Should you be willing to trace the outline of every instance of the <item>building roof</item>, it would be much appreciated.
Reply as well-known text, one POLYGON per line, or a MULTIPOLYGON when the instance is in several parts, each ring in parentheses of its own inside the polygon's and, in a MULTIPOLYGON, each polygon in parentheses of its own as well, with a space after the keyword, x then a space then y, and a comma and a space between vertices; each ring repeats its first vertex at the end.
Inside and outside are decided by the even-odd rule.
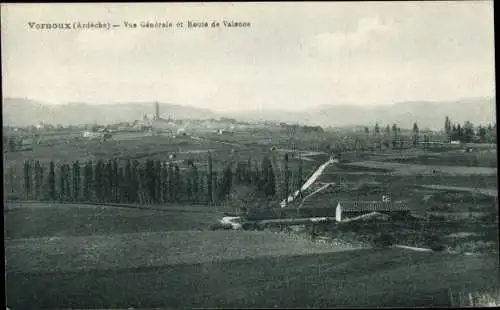
POLYGON ((388 202, 378 201, 359 201, 347 202, 339 201, 343 211, 368 211, 372 212, 381 211, 411 211, 405 201, 388 202))

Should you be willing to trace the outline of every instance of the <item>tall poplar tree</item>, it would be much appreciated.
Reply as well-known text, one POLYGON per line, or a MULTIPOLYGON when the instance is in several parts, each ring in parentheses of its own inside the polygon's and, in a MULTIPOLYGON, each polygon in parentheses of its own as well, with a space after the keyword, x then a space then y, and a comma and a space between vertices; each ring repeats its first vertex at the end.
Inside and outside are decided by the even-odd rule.
POLYGON ((212 178, 213 172, 212 161, 212 157, 210 152, 208 152, 208 164, 207 183, 207 189, 208 199, 208 203, 211 204, 213 203, 213 194, 212 196, 213 190, 213 176, 212 178))
POLYGON ((48 180, 49 192, 49 196, 50 200, 54 201, 56 199, 56 195, 55 182, 56 184, 55 175, 55 166, 53 161, 51 161, 49 165, 49 173, 48 180))
POLYGON ((192 167, 192 185, 193 201, 194 203, 198 203, 199 201, 199 179, 198 170, 195 164, 192 167))
POLYGON ((163 163, 162 166, 162 202, 164 203, 169 201, 169 195, 168 188, 169 184, 168 179, 168 165, 165 163, 163 163))
POLYGON ((154 199, 156 203, 157 203, 161 202, 162 192, 162 185, 163 187, 161 173, 162 172, 161 165, 161 161, 156 159, 155 164, 154 170, 155 176, 155 182, 154 199))
POLYGON ((413 131, 412 129, 413 135, 413 144, 415 147, 418 143, 419 139, 419 128, 417 123, 416 121, 413 125, 413 131))
POLYGON ((176 164, 175 163, 174 172, 174 199, 175 201, 179 201, 181 196, 181 192, 182 184, 181 185, 182 180, 181 179, 179 166, 176 164))
POLYGON ((84 167, 84 180, 83 185, 84 183, 83 190, 84 201, 89 201, 93 200, 93 194, 92 196, 93 190, 93 170, 92 161, 88 160, 90 161, 87 161, 84 167))
POLYGON ((80 164, 78 160, 76 160, 73 164, 73 198, 75 201, 79 201, 80 199, 80 164))
POLYGON ((67 193, 66 183, 65 174, 66 167, 64 163, 63 162, 60 166, 59 182, 60 188, 60 194, 59 198, 61 201, 65 200, 67 193))
POLYGON ((121 200, 121 194, 120 187, 122 183, 122 181, 120 175, 120 168, 118 164, 118 161, 115 157, 112 161, 112 165, 113 193, 113 201, 118 202, 122 201, 121 200))
POLYGON ((35 162, 34 168, 35 172, 34 189, 35 190, 34 197, 37 200, 41 198, 40 196, 42 191, 43 177, 40 162, 41 161, 37 160, 35 162))
POLYGON ((132 164, 129 158, 126 162, 125 166, 124 177, 124 183, 125 189, 123 195, 124 193, 124 198, 125 202, 129 203, 133 201, 132 197, 134 189, 133 189, 132 168, 132 164))
POLYGON ((103 162, 100 158, 96 163, 94 170, 94 181, 93 186, 94 184, 94 189, 97 201, 99 202, 103 202, 104 198, 104 193, 103 186, 104 188, 103 172, 104 164, 103 162))
POLYGON ((27 199, 31 198, 32 186, 32 174, 31 163, 29 160, 25 160, 24 165, 24 190, 25 198, 27 199))
POLYGON ((140 163, 136 160, 132 163, 131 176, 131 190, 130 194, 131 196, 131 200, 134 202, 139 202, 139 177, 140 163))
POLYGON ((175 187, 174 168, 173 163, 169 162, 168 167, 168 188, 169 198, 169 202, 173 202, 175 198, 175 193, 176 189, 175 187))

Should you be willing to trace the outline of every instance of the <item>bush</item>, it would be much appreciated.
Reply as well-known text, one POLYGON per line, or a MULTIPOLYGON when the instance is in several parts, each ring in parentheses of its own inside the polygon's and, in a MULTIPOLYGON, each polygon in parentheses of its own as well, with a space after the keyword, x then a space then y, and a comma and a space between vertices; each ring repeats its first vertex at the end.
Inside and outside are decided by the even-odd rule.
POLYGON ((395 242, 395 238, 392 236, 387 234, 383 234, 379 236, 378 236, 373 239, 373 242, 376 247, 385 247, 392 246, 395 242))
POLYGON ((211 225, 210 226, 210 230, 214 231, 217 230, 231 230, 233 229, 231 224, 225 224, 218 222, 219 223, 215 223, 211 225))
POLYGON ((437 252, 441 252, 446 250, 446 246, 440 243, 435 243, 430 245, 430 249, 437 252))
POLYGON ((454 292, 450 291, 450 306, 460 308, 465 307, 498 307, 500 304, 500 289, 497 287, 491 289, 479 291, 470 292, 464 291, 454 292))

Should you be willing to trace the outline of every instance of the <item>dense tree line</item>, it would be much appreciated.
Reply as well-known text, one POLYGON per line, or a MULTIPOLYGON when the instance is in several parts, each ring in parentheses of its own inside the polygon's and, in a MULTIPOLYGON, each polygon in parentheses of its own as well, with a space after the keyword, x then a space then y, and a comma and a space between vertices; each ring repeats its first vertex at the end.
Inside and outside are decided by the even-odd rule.
POLYGON ((176 162, 163 162, 159 160, 147 160, 142 163, 136 160, 120 161, 116 159, 80 162, 75 160, 72 164, 51 162, 44 166, 40 161, 25 161, 23 167, 23 199, 68 202, 128 203, 147 204, 174 203, 206 204, 211 205, 220 203, 227 200, 233 188, 241 184, 252 187, 270 199, 282 199, 302 186, 302 162, 293 175, 296 180, 292 181, 287 156, 283 158, 285 169, 283 180, 278 180, 275 169, 272 164, 269 156, 264 156, 260 164, 254 159, 249 158, 244 161, 229 162, 219 171, 214 171, 214 167, 212 155, 208 154, 206 169, 201 170, 193 161, 189 161, 187 167, 176 162), (284 193, 278 193, 275 188, 278 182, 283 182, 284 193))

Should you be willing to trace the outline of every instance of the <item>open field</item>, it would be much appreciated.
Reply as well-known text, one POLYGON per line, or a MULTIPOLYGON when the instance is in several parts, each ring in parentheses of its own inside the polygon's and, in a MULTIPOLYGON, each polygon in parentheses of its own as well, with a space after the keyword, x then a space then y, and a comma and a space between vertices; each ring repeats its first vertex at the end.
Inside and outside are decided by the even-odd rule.
POLYGON ((381 250, 363 250, 311 255, 266 257, 227 261, 209 261, 197 264, 187 264, 105 270, 54 272, 41 272, 11 271, 7 266, 7 304, 14 309, 30 308, 35 305, 39 308, 71 307, 88 308, 134 307, 138 308, 165 307, 183 308, 196 307, 306 307, 449 306, 449 291, 466 291, 488 289, 497 285, 498 262, 496 257, 468 257, 393 249, 381 250), (436 281, 436 270, 439 270, 439 281, 436 281))
POLYGON ((148 268, 168 265, 189 264, 197 264, 212 261, 226 261, 267 256, 300 255, 315 253, 336 252, 344 249, 328 244, 318 244, 306 239, 292 237, 285 234, 275 234, 268 231, 200 231, 182 230, 184 231, 152 232, 80 236, 76 237, 50 237, 6 240, 7 258, 10 269, 32 273, 84 271, 136 268, 148 268))
POLYGON ((484 167, 497 168, 497 154, 496 149, 486 149, 484 150, 475 150, 472 152, 455 151, 444 153, 435 153, 434 155, 424 154, 426 155, 404 156, 394 157, 384 159, 386 160, 400 163, 409 164, 438 165, 455 166, 484 167))
MULTIPOLYGON (((82 163, 88 160, 95 160, 100 159, 107 160, 115 158, 124 160, 128 159, 142 161, 147 159, 167 161, 170 154, 176 154, 176 160, 184 161, 190 158, 202 168, 207 162, 207 153, 211 151, 215 170, 221 169, 232 160, 241 160, 245 161, 249 158, 256 160, 259 166, 263 156, 271 154, 270 145, 256 144, 247 145, 237 141, 229 144, 218 136, 209 135, 204 137, 192 136, 183 136, 159 135, 153 136, 142 133, 123 133, 124 139, 114 139, 104 142, 95 140, 73 139, 69 144, 61 137, 60 143, 49 145, 37 145, 29 150, 14 152, 8 152, 4 154, 4 164, 6 168, 13 167, 21 172, 24 160, 38 160, 45 165, 52 161, 56 163, 68 163, 78 160, 82 163)), ((304 164, 305 173, 311 167, 327 158, 327 154, 319 153, 303 152, 305 157, 304 164)), ((293 168, 298 161, 295 151, 291 150, 290 164, 293 168)), ((281 156, 280 151, 275 154, 281 156)))
POLYGON ((498 190, 496 189, 475 188, 473 187, 459 187, 455 186, 437 185, 420 185, 425 188, 446 190, 455 191, 462 191, 474 193, 480 193, 480 194, 489 196, 494 197, 498 197, 498 190))
POLYGON ((177 138, 162 136, 142 136, 124 140, 111 140, 104 142, 93 140, 76 140, 69 143, 62 143, 55 145, 37 145, 31 151, 11 152, 5 154, 5 159, 7 166, 12 162, 22 163, 25 160, 40 160, 43 164, 52 160, 56 162, 70 162, 76 160, 82 161, 101 158, 107 160, 114 157, 121 159, 138 159, 138 160, 150 158, 160 155, 163 159, 167 159, 171 153, 188 151, 193 150, 209 150, 215 148, 219 150, 227 150, 232 149, 228 146, 221 145, 214 142, 201 140, 195 140, 187 136, 175 137, 177 138))
POLYGON ((436 173, 440 174, 449 175, 496 175, 498 168, 488 167, 453 166, 408 164, 389 162, 367 161, 362 161, 360 162, 349 163, 349 165, 380 169, 385 169, 392 170, 388 173, 396 175, 413 175, 420 174, 431 175, 436 173))
POLYGON ((165 207, 165 211, 98 206, 49 203, 29 203, 21 206, 17 203, 12 206, 7 206, 10 210, 5 216, 5 239, 30 238, 42 237, 83 236, 118 233, 161 232, 165 231, 206 229, 223 216, 223 213, 206 206, 180 206, 165 207))
MULTIPOLYGON (((320 178, 318 181, 325 182, 340 182, 344 183, 363 182, 362 180, 382 182, 394 186, 398 186, 402 183, 408 186, 430 185, 434 184, 439 185, 445 185, 463 187, 469 187, 488 188, 495 189, 497 186, 497 175, 461 175, 457 176, 447 175, 408 175, 404 176, 389 174, 385 174, 378 172, 363 171, 351 172, 347 169, 342 171, 331 171, 328 169, 320 178)), ((363 167, 355 167, 357 169, 363 167)))

